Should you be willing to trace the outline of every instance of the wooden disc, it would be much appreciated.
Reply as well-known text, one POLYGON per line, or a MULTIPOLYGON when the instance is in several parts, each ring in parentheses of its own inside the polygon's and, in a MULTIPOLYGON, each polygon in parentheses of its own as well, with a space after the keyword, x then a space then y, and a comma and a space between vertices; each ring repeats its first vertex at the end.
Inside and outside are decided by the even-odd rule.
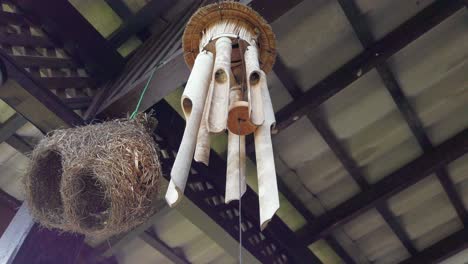
POLYGON ((256 130, 256 126, 250 122, 249 115, 249 111, 248 102, 242 101, 237 101, 232 104, 229 110, 227 125, 229 131, 235 134, 240 135, 247 135, 252 133, 256 130))

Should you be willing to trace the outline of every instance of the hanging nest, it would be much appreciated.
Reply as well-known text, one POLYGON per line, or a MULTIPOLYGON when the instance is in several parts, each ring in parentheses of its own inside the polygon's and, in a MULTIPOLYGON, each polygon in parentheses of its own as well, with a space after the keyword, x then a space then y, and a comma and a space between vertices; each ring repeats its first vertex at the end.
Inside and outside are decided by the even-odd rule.
POLYGON ((108 236, 127 231, 143 222, 155 212, 154 201, 158 199, 162 188, 162 173, 157 148, 151 135, 157 120, 140 114, 135 120, 116 120, 104 123, 54 131, 41 140, 32 153, 31 164, 25 178, 26 201, 34 218, 45 227, 58 229, 98 237, 108 236))

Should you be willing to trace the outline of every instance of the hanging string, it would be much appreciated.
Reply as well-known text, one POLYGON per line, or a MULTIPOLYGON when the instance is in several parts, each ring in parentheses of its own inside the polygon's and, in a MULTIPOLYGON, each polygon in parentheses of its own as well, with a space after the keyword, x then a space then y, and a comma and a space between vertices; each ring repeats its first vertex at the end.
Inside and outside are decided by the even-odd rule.
POLYGON ((155 72, 158 67, 155 67, 152 71, 150 76, 147 82, 146 83, 144 88, 141 93, 137 104, 135 109, 130 116, 130 119, 134 119, 138 113, 138 111, 140 107, 142 100, 145 94, 150 82, 152 79, 155 72))
POLYGON ((242 196, 241 198, 242 193, 241 189, 242 185, 241 176, 241 145, 240 124, 241 120, 238 116, 238 146, 239 150, 238 152, 239 156, 238 159, 239 166, 238 171, 238 178, 239 198, 238 212, 239 218, 239 264, 242 264, 242 220, 241 222, 242 216, 241 210, 242 208, 242 201, 241 203, 242 196))

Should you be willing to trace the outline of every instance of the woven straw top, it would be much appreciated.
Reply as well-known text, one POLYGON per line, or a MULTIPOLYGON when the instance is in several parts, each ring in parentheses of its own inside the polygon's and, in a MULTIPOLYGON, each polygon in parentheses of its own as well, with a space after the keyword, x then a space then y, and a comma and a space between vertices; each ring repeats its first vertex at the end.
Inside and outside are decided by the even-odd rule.
POLYGON ((235 20, 247 24, 257 32, 257 44, 259 48, 260 66, 263 71, 267 73, 272 69, 276 56, 276 49, 275 36, 269 24, 256 11, 245 5, 235 2, 221 2, 205 6, 197 10, 192 16, 185 29, 183 37, 183 41, 184 57, 187 65, 192 68, 196 57, 199 53, 200 43, 203 33, 207 27, 219 21, 226 20, 235 20))

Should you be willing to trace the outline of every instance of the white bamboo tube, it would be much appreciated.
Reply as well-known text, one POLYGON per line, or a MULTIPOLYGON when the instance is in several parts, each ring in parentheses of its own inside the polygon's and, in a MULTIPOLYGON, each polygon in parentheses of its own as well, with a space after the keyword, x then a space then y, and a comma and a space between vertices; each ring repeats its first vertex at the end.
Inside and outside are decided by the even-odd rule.
MULTIPOLYGON (((207 114, 208 106, 210 101, 207 95, 205 103, 201 122, 197 137, 197 141, 195 150, 194 159, 197 162, 201 162, 207 166, 209 165, 209 161, 211 146, 210 147, 211 142, 206 120, 207 120, 207 114)), ((212 80, 209 87, 208 94, 212 93, 213 86, 213 82, 212 80)))
POLYGON ((245 60, 248 91, 249 113, 250 119, 253 124, 258 126, 263 124, 264 120, 264 113, 261 86, 267 80, 261 80, 262 78, 265 79, 266 77, 260 73, 259 59, 258 50, 256 46, 250 45, 245 52, 244 56, 245 60))
POLYGON ((208 88, 210 83, 213 66, 213 54, 209 52, 200 52, 197 56, 191 73, 181 99, 182 108, 187 122, 177 156, 173 165, 171 172, 171 180, 166 195, 166 200, 171 207, 175 206, 182 198, 194 154, 195 146, 202 116, 205 101, 208 88))
POLYGON ((274 112, 269 93, 264 72, 260 71, 261 76, 260 80, 265 119, 264 123, 258 127, 254 134, 257 167, 257 171, 259 194, 260 222, 261 230, 263 230, 279 208, 279 199, 276 175, 271 136, 271 130, 276 122, 274 112))
MULTIPOLYGON (((240 136, 228 131, 228 144, 227 167, 226 180, 225 203, 228 203, 233 200, 239 200, 246 191, 246 159, 245 140, 245 136, 240 136), (239 189, 239 179, 240 181, 240 192, 239 189)), ((230 91, 230 104, 242 100, 242 92, 239 85, 238 87, 233 87, 230 91)))
POLYGON ((230 39, 226 37, 221 37, 216 42, 216 54, 215 63, 213 71, 213 88, 209 99, 210 101, 207 120, 208 131, 212 133, 218 133, 222 132, 226 129, 227 123, 229 103, 229 90, 232 77, 231 68, 231 61, 232 43, 230 39))

